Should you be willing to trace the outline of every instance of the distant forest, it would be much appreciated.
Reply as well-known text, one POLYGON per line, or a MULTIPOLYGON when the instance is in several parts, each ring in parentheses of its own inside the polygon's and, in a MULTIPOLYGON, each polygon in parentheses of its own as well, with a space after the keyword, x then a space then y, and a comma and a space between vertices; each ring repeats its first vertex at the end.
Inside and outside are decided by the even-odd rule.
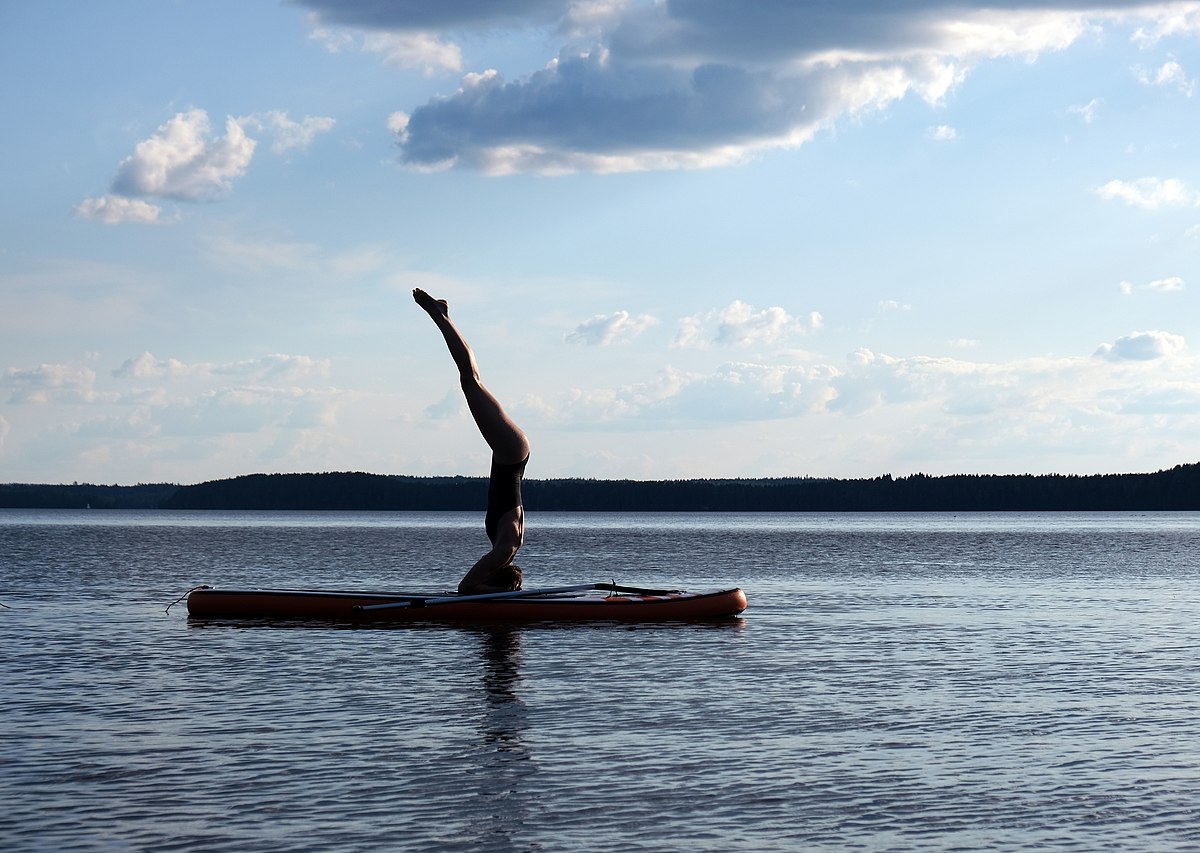
MULTIPOLYGON (((1071 475, 974 475, 882 477, 864 479, 781 478, 775 479, 708 479, 653 481, 576 479, 526 480, 522 492, 529 511, 725 512, 966 511, 1138 511, 1200 510, 1200 463, 1147 474, 1071 475)), ((0 484, 0 508, 67 508, 199 510, 484 510, 487 479, 475 477, 420 477, 358 473, 323 473, 319 474, 257 474, 191 485, 141 484, 134 486, 0 484)))

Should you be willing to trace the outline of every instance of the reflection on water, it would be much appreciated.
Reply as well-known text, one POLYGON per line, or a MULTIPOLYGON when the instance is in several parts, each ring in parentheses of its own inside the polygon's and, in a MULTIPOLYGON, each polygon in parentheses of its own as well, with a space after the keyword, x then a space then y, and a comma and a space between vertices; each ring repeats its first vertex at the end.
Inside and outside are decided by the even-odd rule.
POLYGON ((528 724, 527 710, 517 691, 521 658, 521 632, 519 628, 502 626, 480 631, 482 650, 484 692, 488 711, 483 728, 485 742, 494 743, 499 751, 513 751, 528 755, 520 736, 528 724))
POLYGON ((609 578, 645 585, 744 585, 751 601, 745 619, 720 624, 529 626, 492 629, 406 624, 351 627, 310 623, 193 622, 165 605, 196 583, 312 588, 435 588, 455 581, 481 544, 477 518, 250 514, 189 515, 0 514, 0 644, 0 850, 234 851, 635 850, 1200 850, 1200 756, 1200 516, 868 517, 555 517, 529 531, 527 567, 547 587, 609 578))
POLYGON ((482 683, 482 713, 479 718, 479 733, 483 747, 480 756, 481 773, 473 774, 480 788, 475 793, 472 838, 488 849, 503 851, 528 848, 516 842, 521 828, 531 818, 531 804, 536 800, 536 787, 532 780, 537 776, 537 769, 525 737, 529 724, 529 712, 519 693, 522 631, 518 627, 495 627, 475 632, 480 652, 482 683))

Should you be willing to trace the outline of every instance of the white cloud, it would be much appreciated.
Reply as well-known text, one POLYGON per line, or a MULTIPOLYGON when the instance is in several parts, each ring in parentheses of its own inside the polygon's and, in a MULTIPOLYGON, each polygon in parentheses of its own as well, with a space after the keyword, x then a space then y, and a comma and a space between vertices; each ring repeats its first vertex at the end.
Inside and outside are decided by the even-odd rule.
POLYGON ((954 127, 946 125, 939 125, 928 130, 928 134, 929 138, 937 142, 949 142, 954 141, 957 137, 957 131, 954 127))
POLYGON ((1148 210, 1153 210, 1165 207, 1196 205, 1200 199, 1195 192, 1188 189, 1179 179, 1171 178, 1163 180, 1156 177, 1144 177, 1132 182, 1113 180, 1098 188, 1096 192, 1102 199, 1123 201, 1133 206, 1148 210))
POLYGON ((275 429, 311 429, 334 423, 340 393, 329 389, 324 390, 248 385, 211 388, 194 396, 174 399, 155 409, 150 419, 163 436, 216 436, 257 433, 275 429))
POLYGON ((1143 286, 1143 289, 1156 292, 1170 292, 1181 291, 1185 289, 1185 285, 1184 280, 1180 277, 1175 276, 1152 281, 1143 286))
POLYGON ((1097 357, 1113 361, 1148 361, 1169 358, 1182 352, 1186 345, 1182 336, 1160 331, 1141 331, 1122 336, 1112 343, 1104 343, 1094 352, 1097 357))
POLYGON ((822 316, 817 312, 811 312, 807 320, 792 316, 783 307, 773 306, 757 312, 753 306, 736 299, 726 308, 684 318, 680 321, 679 330, 672 345, 676 347, 706 348, 713 345, 722 346, 747 347, 757 344, 772 345, 794 336, 808 333, 822 327, 822 316))
POLYGON ((395 33, 373 32, 365 35, 362 44, 363 52, 381 54, 386 64, 403 69, 418 69, 429 75, 441 71, 461 71, 463 63, 461 51, 458 45, 439 39, 435 34, 426 32, 399 32, 395 33))
POLYGON ((328 359, 315 359, 309 356, 281 354, 276 353, 256 359, 251 359, 212 366, 212 372, 217 375, 233 376, 258 382, 270 382, 274 383, 293 382, 314 377, 328 376, 330 371, 330 363, 328 359))
POLYGON ((0 385, 11 390, 8 400, 9 404, 44 404, 52 402, 85 403, 100 399, 94 387, 96 376, 95 371, 81 364, 52 364, 44 363, 32 368, 8 368, 0 379, 0 385))
POLYGON ((1069 106, 1068 113, 1079 116, 1086 124, 1092 123, 1095 119, 1100 106, 1104 103, 1100 98, 1093 98, 1086 104, 1069 106))
POLYGON ((314 377, 328 376, 330 369, 329 359, 316 359, 303 355, 271 354, 261 358, 222 363, 199 362, 188 364, 173 358, 159 359, 147 351, 138 356, 128 359, 112 372, 113 377, 119 379, 159 379, 232 377, 245 381, 264 383, 276 383, 293 382, 314 377))
POLYGON ((634 316, 624 309, 609 315, 596 315, 578 326, 564 337, 566 342, 596 346, 606 346, 614 343, 630 341, 658 323, 657 318, 646 314, 634 316))
POLYGON ((1186 96, 1191 97, 1194 93, 1196 86, 1196 80, 1188 78, 1182 66, 1174 60, 1169 60, 1157 69, 1150 70, 1140 67, 1134 69, 1135 75, 1139 81, 1145 85, 1172 86, 1176 88, 1186 96))
POLYGON ((530 417, 552 426, 587 424, 672 426, 682 423, 714 424, 766 420, 795 416, 817 409, 825 402, 818 384, 828 378, 828 368, 731 362, 722 365, 710 374, 689 373, 668 367, 651 380, 611 389, 571 390, 552 400, 531 397, 521 402, 521 407, 530 417))
MULTIPOLYGON (((311 12, 309 19, 311 28, 309 37, 321 43, 327 51, 334 54, 356 49, 366 53, 380 54, 387 65, 401 69, 420 70, 429 75, 443 71, 460 72, 463 64, 461 49, 458 45, 440 38, 433 31, 408 29, 390 30, 375 29, 379 22, 375 21, 364 30, 363 22, 351 20, 340 25, 326 26, 322 23, 322 16, 311 12)), ((336 21, 341 8, 326 11, 327 18, 336 21)))
POLYGON ((1154 13, 1152 21, 1137 28, 1131 40, 1142 48, 1152 46, 1162 39, 1170 36, 1186 34, 1195 34, 1200 31, 1200 8, 1194 3, 1185 3, 1163 4, 1152 7, 1154 13))
POLYGON ((883 300, 878 303, 877 309, 880 314, 884 314, 908 312, 912 309, 911 305, 906 303, 902 303, 896 300, 883 300))
POLYGON ((111 224, 134 222, 157 223, 166 221, 159 206, 143 199, 150 198, 190 202, 212 201, 226 196, 232 189, 234 181, 245 173, 253 157, 258 142, 246 134, 247 128, 275 135, 272 150, 278 154, 307 147, 318 134, 331 130, 335 123, 333 118, 307 116, 301 121, 292 120, 284 111, 274 110, 237 118, 227 117, 224 137, 213 136, 207 112, 201 108, 177 114, 158 128, 153 135, 137 144, 134 153, 120 163, 109 194, 99 198, 88 198, 75 207, 76 214, 84 218, 111 224))
POLYGON ((0 416, 0 448, 3 448, 5 440, 11 431, 11 427, 8 421, 2 416, 0 416))
POLYGON ((806 365, 729 362, 708 373, 667 368, 649 379, 613 388, 572 389, 557 396, 521 400, 518 418, 542 429, 675 430, 682 426, 721 429, 730 424, 763 424, 784 419, 791 423, 784 429, 845 451, 844 438, 855 435, 865 442, 886 433, 889 445, 903 444, 925 464, 937 459, 952 472, 970 470, 980 460, 1051 459, 1082 452, 1095 457, 1108 449, 1126 451, 1132 436, 1142 433, 1164 448, 1192 446, 1190 436, 1200 424, 1200 361, 1187 355, 1182 337, 1162 332, 1136 332, 1098 350, 1097 357, 1032 358, 1000 363, 922 356, 899 358, 861 348, 839 366, 821 362, 806 365), (1160 415, 1181 417, 1165 431, 1160 415))
MULTIPOLYGON (((466 74, 457 92, 405 110, 406 120, 397 135, 403 161, 415 168, 468 168, 493 174, 703 168, 742 162, 759 151, 798 146, 844 118, 882 109, 910 94, 937 105, 982 62, 1011 56, 1031 60, 1112 28, 1139 29, 1144 38, 1194 28, 1196 3, 1079 3, 1057 0, 982 8, 946 0, 914 0, 900 4, 848 0, 834 4, 786 3, 577 3, 570 0, 518 0, 508 3, 382 4, 368 0, 298 0, 314 12, 314 26, 370 33, 363 43, 405 65, 429 70, 458 68, 464 61, 452 41, 502 27, 558 34, 565 42, 548 66, 505 77, 493 70, 466 74)), ((344 50, 345 34, 326 37, 327 44, 344 50)), ((934 131, 935 138, 948 139, 953 129, 947 125, 934 131)), ((1095 102, 1082 115, 1090 121, 1095 102)))
POLYGON ((74 208, 75 213, 82 218, 109 224, 131 223, 152 224, 159 224, 164 221, 161 216, 163 210, 158 206, 139 199, 133 199, 115 195, 106 195, 101 197, 86 199, 74 208))
POLYGON ((407 140, 407 129, 410 119, 409 115, 400 110, 389 114, 387 121, 387 127, 390 132, 396 136, 400 144, 404 144, 407 140))
POLYGON ((114 378, 131 378, 140 379, 170 377, 191 375, 195 372, 194 368, 173 358, 160 360, 147 351, 138 356, 128 359, 119 367, 111 372, 114 378))
POLYGON ((271 132, 276 136, 271 150, 278 155, 296 149, 306 149, 318 134, 330 131, 335 125, 335 118, 307 116, 299 122, 292 120, 285 111, 273 110, 236 119, 237 124, 243 128, 252 128, 259 131, 271 132))
POLYGON ((231 190, 233 180, 242 175, 253 157, 256 141, 248 137, 236 119, 227 117, 224 137, 212 137, 208 114, 203 109, 194 109, 175 116, 156 130, 155 135, 137 144, 134 154, 122 161, 112 187, 113 193, 128 197, 146 196, 187 201, 205 201, 223 196, 231 190))
POLYGON ((1185 281, 1180 277, 1174 276, 1151 281, 1138 287, 1128 281, 1122 281, 1119 286, 1120 292, 1127 296, 1132 295, 1134 289, 1160 293, 1185 291, 1185 281))

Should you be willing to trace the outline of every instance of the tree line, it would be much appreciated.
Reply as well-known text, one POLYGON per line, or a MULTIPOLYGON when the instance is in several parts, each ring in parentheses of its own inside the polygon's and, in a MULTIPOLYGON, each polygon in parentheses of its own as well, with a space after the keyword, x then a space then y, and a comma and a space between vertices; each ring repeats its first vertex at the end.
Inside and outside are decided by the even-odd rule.
MULTIPOLYGON (((1068 475, 924 475, 854 479, 798 478, 657 480, 527 479, 522 487, 525 504, 530 511, 814 512, 971 511, 1137 511, 1200 510, 1200 463, 1144 474, 1068 475)), ((184 486, 169 484, 140 484, 136 486, 0 484, 0 507, 197 510, 340 510, 345 511, 484 510, 488 481, 479 477, 421 477, 345 472, 300 474, 256 474, 184 486)))

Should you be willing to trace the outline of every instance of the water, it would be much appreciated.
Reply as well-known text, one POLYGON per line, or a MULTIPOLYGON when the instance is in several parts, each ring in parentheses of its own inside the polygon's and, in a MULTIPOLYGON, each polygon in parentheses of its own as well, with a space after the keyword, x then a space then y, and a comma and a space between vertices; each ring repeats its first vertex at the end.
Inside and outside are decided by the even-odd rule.
POLYGON ((744 619, 718 624, 649 626, 540 626, 502 630, 402 626, 362 628, 196 625, 171 601, 195 584, 393 588, 449 588, 484 545, 480 514, 301 514, 0 511, 0 765, 0 848, 7 851, 774 850, 1182 850, 1200 847, 1200 515, 531 515, 523 566, 534 587, 608 579, 639 585, 743 585, 751 601, 744 619))

